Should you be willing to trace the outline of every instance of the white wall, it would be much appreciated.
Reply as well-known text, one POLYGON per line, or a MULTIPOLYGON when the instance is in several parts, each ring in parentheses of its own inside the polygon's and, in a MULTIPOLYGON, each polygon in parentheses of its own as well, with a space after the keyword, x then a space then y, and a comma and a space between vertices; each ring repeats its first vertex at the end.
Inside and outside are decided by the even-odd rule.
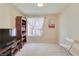
POLYGON ((15 26, 15 17, 17 16, 21 16, 22 14, 12 6, 11 5, 6 3, 2 3, 2 5, 0 2, 0 28, 14 28, 15 26))
MULTIPOLYGON (((62 44, 67 47, 68 47, 69 50, 69 48, 74 40, 79 40, 79 4, 72 4, 70 7, 66 8, 67 9, 63 11, 59 16, 59 38, 60 44, 62 44), (71 42, 69 42, 70 40, 71 42), (67 39, 69 40, 66 40, 67 39), (73 41, 72 41, 72 40, 73 40, 73 41)), ((78 45, 73 48, 78 47, 79 47, 78 45)), ((79 48, 78 51, 76 50, 79 54, 79 48)), ((74 50, 73 49, 73 51, 74 51, 74 50)))

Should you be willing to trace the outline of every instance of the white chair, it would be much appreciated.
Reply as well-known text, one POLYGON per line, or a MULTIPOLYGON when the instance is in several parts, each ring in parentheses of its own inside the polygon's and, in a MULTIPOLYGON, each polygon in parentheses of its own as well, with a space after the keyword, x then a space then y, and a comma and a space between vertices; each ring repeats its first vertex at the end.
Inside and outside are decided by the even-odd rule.
POLYGON ((74 41, 69 51, 72 55, 77 56, 79 56, 79 37, 75 39, 74 40, 74 41))

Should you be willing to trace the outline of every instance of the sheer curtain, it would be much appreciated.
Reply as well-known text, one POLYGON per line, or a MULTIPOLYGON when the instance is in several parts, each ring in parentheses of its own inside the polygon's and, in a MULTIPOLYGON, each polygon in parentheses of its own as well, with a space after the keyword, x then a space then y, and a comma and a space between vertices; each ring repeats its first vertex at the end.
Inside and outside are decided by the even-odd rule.
POLYGON ((28 36, 41 36, 43 31, 42 30, 44 21, 44 17, 27 17, 27 21, 28 29, 28 36))

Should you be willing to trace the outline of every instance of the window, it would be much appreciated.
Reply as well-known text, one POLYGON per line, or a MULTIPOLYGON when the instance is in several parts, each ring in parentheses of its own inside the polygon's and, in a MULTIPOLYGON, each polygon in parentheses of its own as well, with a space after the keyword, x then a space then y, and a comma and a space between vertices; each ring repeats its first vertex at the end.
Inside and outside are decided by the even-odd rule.
POLYGON ((28 27, 27 25, 28 29, 28 36, 41 36, 43 31, 42 30, 44 21, 44 17, 27 17, 27 23, 28 27))

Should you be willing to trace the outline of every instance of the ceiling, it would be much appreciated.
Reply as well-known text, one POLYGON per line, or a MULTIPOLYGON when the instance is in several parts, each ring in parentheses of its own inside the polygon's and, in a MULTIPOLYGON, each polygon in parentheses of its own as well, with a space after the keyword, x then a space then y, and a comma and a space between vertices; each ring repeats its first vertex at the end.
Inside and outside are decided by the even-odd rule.
POLYGON ((11 4, 15 7, 21 12, 27 15, 37 15, 50 14, 57 14, 61 12, 67 7, 71 4, 61 3, 44 3, 44 6, 42 7, 38 7, 36 3, 13 3, 15 4, 11 4))

